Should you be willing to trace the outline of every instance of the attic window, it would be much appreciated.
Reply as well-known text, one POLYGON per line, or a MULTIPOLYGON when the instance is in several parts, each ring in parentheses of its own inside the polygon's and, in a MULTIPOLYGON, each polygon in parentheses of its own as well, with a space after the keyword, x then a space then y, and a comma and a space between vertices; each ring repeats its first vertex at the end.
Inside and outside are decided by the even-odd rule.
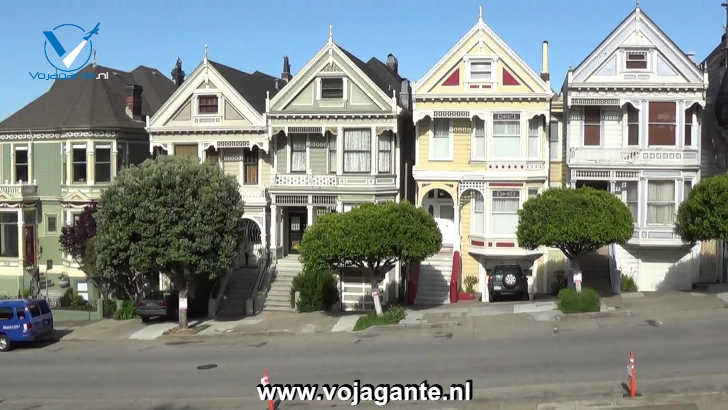
POLYGON ((647 69, 647 51, 627 51, 626 56, 626 69, 647 69))
POLYGON ((492 75, 492 66, 490 61, 470 61, 470 80, 474 82, 486 82, 491 81, 492 75))
POLYGON ((198 98, 198 113, 203 114, 218 114, 218 97, 214 95, 200 95, 198 98))
POLYGON ((325 99, 339 99, 343 98, 343 78, 321 78, 321 97, 325 99))

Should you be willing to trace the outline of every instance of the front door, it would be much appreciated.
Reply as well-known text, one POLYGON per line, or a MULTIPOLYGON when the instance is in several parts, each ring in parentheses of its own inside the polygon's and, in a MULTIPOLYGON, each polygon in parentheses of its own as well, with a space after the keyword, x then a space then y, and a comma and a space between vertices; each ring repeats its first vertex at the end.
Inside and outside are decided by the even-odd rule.
POLYGON ((307 212, 301 212, 291 211, 288 215, 288 242, 289 253, 299 253, 300 243, 307 225, 307 212))
POLYGON ((423 199, 423 206, 434 218, 442 235, 442 240, 443 244, 452 245, 457 238, 457 232, 454 221, 454 210, 453 201, 450 195, 444 190, 436 189, 429 192, 427 196, 423 199))

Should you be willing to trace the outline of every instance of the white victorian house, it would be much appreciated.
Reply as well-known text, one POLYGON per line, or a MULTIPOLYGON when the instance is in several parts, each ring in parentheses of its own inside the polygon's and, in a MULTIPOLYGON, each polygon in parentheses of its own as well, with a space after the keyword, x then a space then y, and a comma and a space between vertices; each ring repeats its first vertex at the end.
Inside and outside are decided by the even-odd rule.
POLYGON ((610 247, 609 254, 612 264, 612 287, 616 287, 615 270, 633 277, 640 290, 687 289, 698 279, 700 244, 693 247, 685 243, 674 232, 674 222, 678 207, 701 177, 701 130, 708 76, 637 6, 576 68, 570 69, 563 87, 566 145, 567 181, 571 187, 589 186, 610 191, 621 198, 632 212, 634 223, 634 236, 626 245, 610 247))
POLYGON ((248 238, 246 249, 241 249, 241 260, 237 263, 253 265, 255 256, 265 249, 269 232, 267 214, 268 200, 267 189, 270 184, 273 159, 266 130, 265 108, 267 94, 275 94, 285 81, 257 71, 251 74, 209 60, 206 53, 204 59, 185 80, 179 61, 172 74, 178 87, 172 95, 148 121, 147 127, 150 137, 150 148, 153 154, 197 158, 201 161, 215 164, 222 168, 226 174, 234 176, 238 181, 244 206, 243 218, 249 222, 246 226, 248 238))

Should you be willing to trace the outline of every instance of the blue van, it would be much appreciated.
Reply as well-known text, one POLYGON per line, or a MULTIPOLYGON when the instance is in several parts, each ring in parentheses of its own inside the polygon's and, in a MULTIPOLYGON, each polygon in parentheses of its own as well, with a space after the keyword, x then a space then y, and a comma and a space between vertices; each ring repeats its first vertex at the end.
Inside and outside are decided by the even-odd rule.
POLYGON ((25 342, 31 342, 45 340, 53 336, 54 330, 52 313, 47 302, 41 299, 31 300, 19 300, 0 300, 0 352, 4 352, 10 350, 13 344, 25 342))

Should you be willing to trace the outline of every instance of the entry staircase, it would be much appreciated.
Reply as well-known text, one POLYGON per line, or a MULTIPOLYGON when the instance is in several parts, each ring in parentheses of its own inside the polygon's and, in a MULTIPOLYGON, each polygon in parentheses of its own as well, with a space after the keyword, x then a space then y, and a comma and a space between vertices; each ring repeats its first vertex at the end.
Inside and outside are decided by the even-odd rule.
POLYGON ((276 266, 275 276, 272 282, 264 304, 263 311, 293 311, 291 304, 291 291, 293 278, 299 274, 302 270, 302 265, 297 254, 290 254, 285 257, 278 260, 276 266))
POLYGON ((415 301, 415 305, 438 305, 450 303, 449 292, 453 261, 453 247, 441 247, 440 252, 425 260, 420 265, 420 270, 415 301))
POLYGON ((246 267, 235 269, 230 272, 230 276, 217 316, 222 317, 239 317, 245 315, 246 301, 252 295, 256 282, 258 271, 257 267, 246 267))

